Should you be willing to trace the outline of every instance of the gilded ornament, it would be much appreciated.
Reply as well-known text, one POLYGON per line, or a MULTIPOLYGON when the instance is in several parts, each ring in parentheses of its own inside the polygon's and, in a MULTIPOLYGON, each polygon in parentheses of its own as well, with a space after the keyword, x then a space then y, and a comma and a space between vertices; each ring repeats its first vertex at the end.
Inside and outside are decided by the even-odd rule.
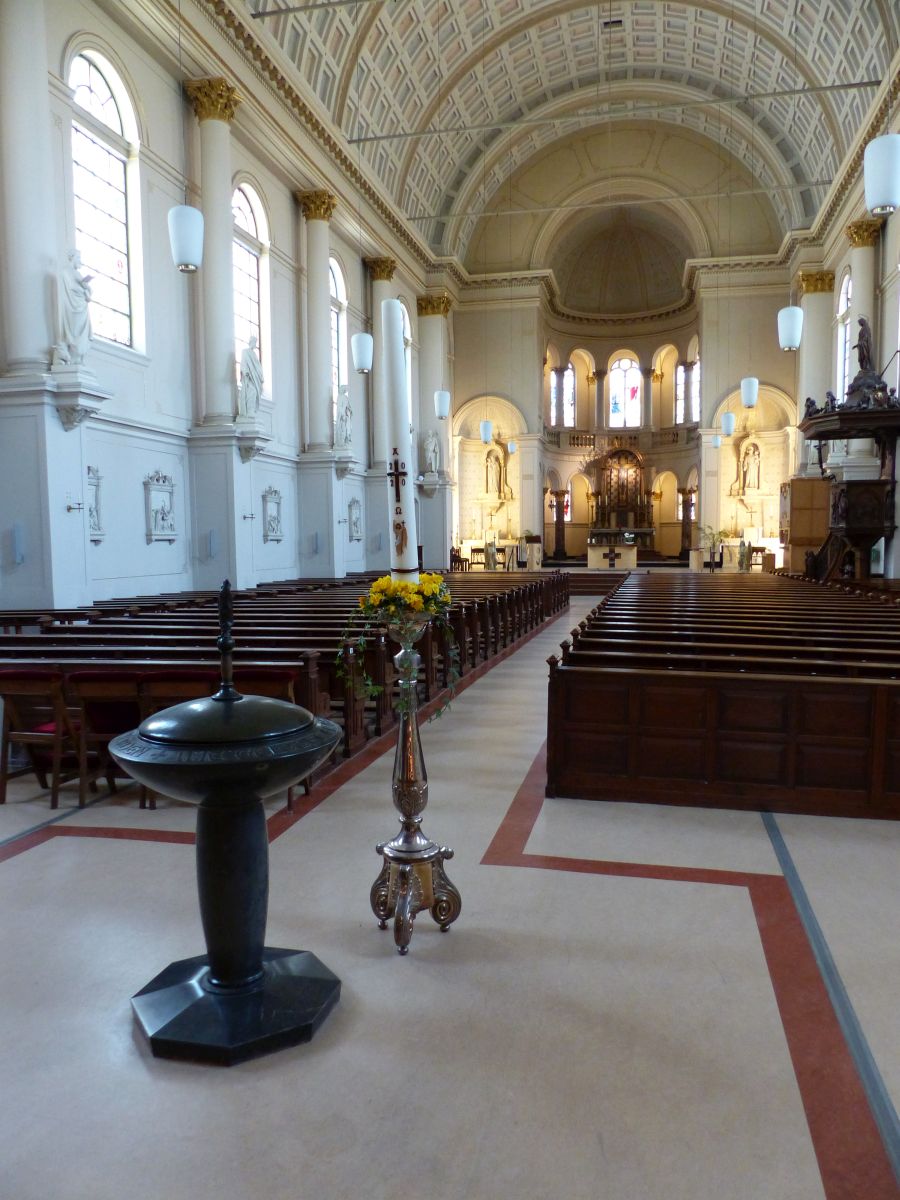
POLYGON ((447 317, 452 306, 452 298, 446 293, 430 294, 417 297, 417 313, 418 317, 439 316, 447 317))
POLYGON ((337 204, 337 197, 323 188, 318 190, 300 191, 295 192, 295 197, 300 205, 304 217, 308 220, 321 220, 330 221, 337 204))
POLYGON ((397 261, 389 257, 381 257, 379 258, 368 258, 364 259, 365 264, 369 271, 373 281, 392 281, 395 272, 397 267, 397 261))
POLYGON ((852 248, 862 248, 873 247, 877 241, 880 230, 884 222, 884 218, 865 218, 850 223, 845 229, 852 248))
POLYGON ((835 282, 835 274, 831 271, 800 271, 798 275, 798 284, 801 297, 805 295, 823 293, 833 293, 835 282))
POLYGON ((185 90, 193 106, 196 118, 200 121, 212 119, 230 122, 234 119, 236 108, 241 101, 239 93, 223 76, 185 81, 185 90))

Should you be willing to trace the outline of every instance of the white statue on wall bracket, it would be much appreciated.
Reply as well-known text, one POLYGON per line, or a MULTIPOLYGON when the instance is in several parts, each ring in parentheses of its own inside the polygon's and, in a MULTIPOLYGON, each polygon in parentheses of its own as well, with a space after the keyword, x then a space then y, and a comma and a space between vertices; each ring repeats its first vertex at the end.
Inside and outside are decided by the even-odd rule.
POLYGON ((238 417, 254 418, 259 410, 263 385, 263 375, 261 362, 256 349, 257 343, 257 335, 251 335, 248 346, 242 351, 240 362, 240 381, 238 389, 238 417))
POLYGON ((350 499, 348 506, 348 536, 350 542, 363 541, 363 536, 361 518, 361 503, 358 497, 354 497, 350 499))
POLYGON ((282 517, 282 496, 279 490, 269 485, 262 494, 262 504, 263 520, 262 525, 264 542, 281 542, 283 538, 282 517))
POLYGON ((59 337, 53 349, 52 360, 52 369, 57 370, 76 367, 82 363, 89 348, 92 332, 89 306, 92 292, 90 282, 93 276, 81 272, 81 254, 76 249, 68 252, 67 266, 59 273, 59 337))
POLYGON ((87 478, 88 510, 89 538, 95 544, 103 540, 105 533, 102 523, 102 494, 101 490, 102 478, 98 468, 88 465, 86 468, 87 478))
POLYGON ((156 469, 144 478, 146 538, 148 544, 158 541, 175 542, 177 538, 177 531, 174 518, 174 481, 172 477, 156 469))
POLYGON ((348 385, 340 385, 338 389, 338 397, 334 444, 336 448, 349 448, 352 444, 352 423, 353 411, 350 401, 348 385))
POLYGON ((431 429, 426 432, 424 440, 424 466, 426 472, 435 474, 438 473, 440 464, 440 445, 438 435, 434 430, 431 429))

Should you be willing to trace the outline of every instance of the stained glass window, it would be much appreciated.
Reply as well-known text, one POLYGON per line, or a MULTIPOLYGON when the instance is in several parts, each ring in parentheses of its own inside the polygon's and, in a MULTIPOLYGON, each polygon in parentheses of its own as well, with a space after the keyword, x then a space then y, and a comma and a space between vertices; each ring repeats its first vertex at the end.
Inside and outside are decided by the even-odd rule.
POLYGON ((700 389, 701 367, 699 356, 694 362, 691 380, 691 416, 690 418, 692 422, 699 422, 700 418, 700 389))
POLYGON ((684 421, 685 405, 685 368, 683 363, 678 363, 675 375, 675 424, 682 424, 684 421))
POLYGON ((623 427, 639 427, 641 423, 641 373, 635 360, 623 357, 614 362, 609 373, 610 406, 609 423, 610 428, 623 427))

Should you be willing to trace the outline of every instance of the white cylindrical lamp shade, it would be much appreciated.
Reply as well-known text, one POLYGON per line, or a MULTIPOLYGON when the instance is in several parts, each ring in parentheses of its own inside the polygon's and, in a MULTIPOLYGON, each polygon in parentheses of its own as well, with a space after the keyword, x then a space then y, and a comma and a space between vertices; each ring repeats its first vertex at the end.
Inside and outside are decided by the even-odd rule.
POLYGON ((480 433, 481 441, 485 444, 491 444, 493 437, 492 421, 487 419, 480 421, 480 433))
POLYGON ((722 441, 722 437, 718 434, 714 434, 711 439, 711 443, 713 447, 717 449, 721 447, 722 441))
POLYGON ((389 298, 382 301, 383 363, 387 409, 387 425, 389 453, 387 476, 389 504, 391 551, 391 579, 418 582, 418 550, 413 489, 410 482, 409 468, 412 458, 404 348, 402 307, 399 299, 389 298))
POLYGON ((866 206, 873 215, 890 215, 900 206, 900 132, 880 136, 869 142, 864 151, 864 179, 866 206))
POLYGON ((373 365, 374 341, 372 335, 365 332, 359 332, 352 335, 351 340, 351 354, 356 372, 364 375, 370 373, 373 365))
POLYGON ((777 318, 779 342, 782 351, 796 351, 800 346, 803 324, 803 310, 800 306, 790 305, 779 310, 777 318))
POLYGON ((736 422, 736 417, 734 413, 730 412, 722 413, 721 424, 722 435, 729 438, 734 433, 736 422))
POLYGON ((434 397, 435 412, 438 419, 442 420, 447 419, 450 413, 451 397, 450 392, 443 389, 435 390, 434 397))
POLYGON ((517 451, 517 444, 514 440, 510 440, 507 444, 507 449, 509 454, 514 455, 517 451))
POLYGON ((742 406, 746 408, 754 408, 757 404, 759 385, 759 380, 755 377, 743 377, 740 384, 742 406))
POLYGON ((177 205, 168 211, 168 225, 171 251, 174 264, 178 270, 187 273, 194 273, 202 264, 203 252, 204 219, 201 210, 187 205, 177 205))

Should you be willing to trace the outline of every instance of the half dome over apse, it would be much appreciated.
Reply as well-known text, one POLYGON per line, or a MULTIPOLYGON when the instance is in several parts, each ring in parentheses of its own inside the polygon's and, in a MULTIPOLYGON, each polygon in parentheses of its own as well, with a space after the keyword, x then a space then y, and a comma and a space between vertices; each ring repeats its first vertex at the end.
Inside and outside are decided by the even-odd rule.
POLYGON ((556 276, 562 304, 568 309, 580 312, 625 315, 651 312, 678 304, 683 298, 682 276, 685 259, 692 256, 691 242, 675 223, 660 218, 657 209, 654 214, 623 205, 590 216, 561 236, 550 254, 550 264, 556 276))

